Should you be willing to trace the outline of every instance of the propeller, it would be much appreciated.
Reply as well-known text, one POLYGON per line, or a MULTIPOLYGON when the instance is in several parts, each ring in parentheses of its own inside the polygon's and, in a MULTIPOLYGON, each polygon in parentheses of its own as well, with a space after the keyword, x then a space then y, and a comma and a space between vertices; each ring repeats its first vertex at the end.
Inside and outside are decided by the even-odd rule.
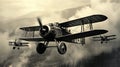
POLYGON ((48 26, 42 24, 41 19, 39 18, 37 18, 38 24, 39 22, 39 28, 40 34, 43 38, 47 32, 48 34, 49 29, 48 26))
POLYGON ((40 18, 37 18, 38 22, 40 26, 40 30, 44 29, 43 28, 43 26, 40 18))

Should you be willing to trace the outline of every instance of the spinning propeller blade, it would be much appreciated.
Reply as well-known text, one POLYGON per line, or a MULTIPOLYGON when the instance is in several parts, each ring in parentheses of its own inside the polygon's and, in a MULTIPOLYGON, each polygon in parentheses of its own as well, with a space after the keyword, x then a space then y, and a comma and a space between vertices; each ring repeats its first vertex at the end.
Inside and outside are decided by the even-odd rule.
POLYGON ((44 28, 43 27, 42 23, 40 18, 37 18, 38 21, 40 26, 40 29, 44 28))

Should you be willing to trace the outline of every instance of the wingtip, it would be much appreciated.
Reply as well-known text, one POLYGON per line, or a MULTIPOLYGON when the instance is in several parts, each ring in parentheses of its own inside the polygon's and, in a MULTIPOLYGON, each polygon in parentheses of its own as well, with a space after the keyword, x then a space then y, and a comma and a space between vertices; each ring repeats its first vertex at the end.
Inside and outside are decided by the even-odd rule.
POLYGON ((102 16, 104 20, 107 20, 109 18, 105 15, 101 15, 101 18, 102 16))
POLYGON ((103 21, 108 19, 108 17, 106 15, 100 14, 98 16, 102 17, 103 21))

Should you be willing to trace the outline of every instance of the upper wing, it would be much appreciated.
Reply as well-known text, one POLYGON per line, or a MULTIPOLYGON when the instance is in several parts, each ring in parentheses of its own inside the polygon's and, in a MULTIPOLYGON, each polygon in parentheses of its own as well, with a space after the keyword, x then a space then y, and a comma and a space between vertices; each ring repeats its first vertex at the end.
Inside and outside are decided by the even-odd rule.
POLYGON ((30 38, 25 37, 23 38, 19 38, 20 40, 31 41, 47 41, 45 39, 38 37, 28 37, 30 38))
POLYGON ((74 39, 87 37, 92 36, 93 36, 106 33, 109 31, 106 30, 91 30, 93 31, 88 31, 79 33, 66 35, 61 37, 56 38, 57 40, 62 41, 70 40, 74 39))
POLYGON ((21 30, 30 31, 38 31, 40 28, 40 26, 33 26, 29 27, 24 27, 20 28, 21 30))
POLYGON ((108 37, 113 37, 117 35, 107 35, 109 36, 105 36, 108 37))
POLYGON ((110 38, 107 40, 113 40, 117 38, 115 38, 110 38))
POLYGON ((58 24, 62 27, 67 27, 78 26, 79 25, 92 23, 99 22, 106 20, 108 18, 104 15, 93 15, 86 17, 73 20, 65 22, 58 24))

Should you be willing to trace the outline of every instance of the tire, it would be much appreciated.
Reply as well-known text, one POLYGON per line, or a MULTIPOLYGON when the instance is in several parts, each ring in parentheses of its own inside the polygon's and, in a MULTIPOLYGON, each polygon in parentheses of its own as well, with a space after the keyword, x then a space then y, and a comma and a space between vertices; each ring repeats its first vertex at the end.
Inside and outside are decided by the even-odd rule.
POLYGON ((15 48, 17 47, 13 47, 13 51, 15 48))
POLYGON ((59 54, 61 54, 62 55, 66 53, 67 49, 66 44, 62 42, 57 46, 57 47, 59 54))
POLYGON ((44 43, 39 43, 36 48, 37 53, 42 54, 44 53, 46 49, 46 45, 42 44, 44 43))

